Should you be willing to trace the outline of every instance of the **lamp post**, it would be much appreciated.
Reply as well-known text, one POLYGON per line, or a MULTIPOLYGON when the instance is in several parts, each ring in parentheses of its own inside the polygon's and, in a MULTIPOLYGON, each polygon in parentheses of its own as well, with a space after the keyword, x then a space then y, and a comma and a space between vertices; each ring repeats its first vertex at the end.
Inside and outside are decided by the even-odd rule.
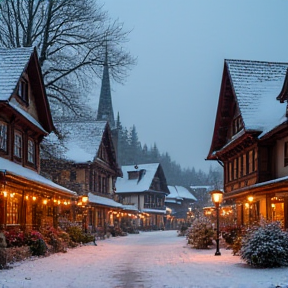
POLYGON ((222 202, 223 198, 223 192, 219 190, 214 190, 210 192, 212 200, 215 206, 216 210, 217 226, 216 243, 216 249, 215 256, 220 256, 221 254, 219 248, 219 207, 222 202))

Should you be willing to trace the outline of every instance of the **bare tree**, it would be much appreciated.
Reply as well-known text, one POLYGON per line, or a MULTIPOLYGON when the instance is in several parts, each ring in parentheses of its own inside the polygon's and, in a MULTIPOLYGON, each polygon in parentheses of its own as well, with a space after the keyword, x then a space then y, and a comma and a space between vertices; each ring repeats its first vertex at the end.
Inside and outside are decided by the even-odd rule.
POLYGON ((81 106, 89 88, 91 88, 91 81, 95 81, 101 77, 103 63, 106 48, 108 47, 110 72, 115 81, 121 82, 125 79, 128 71, 137 61, 121 46, 126 42, 129 32, 124 32, 121 24, 116 21, 112 22, 97 0, 3 0, 0 5, 0 46, 10 48, 36 46, 38 51, 40 63, 42 67, 47 94, 53 111, 67 109, 76 112, 81 111, 81 106))

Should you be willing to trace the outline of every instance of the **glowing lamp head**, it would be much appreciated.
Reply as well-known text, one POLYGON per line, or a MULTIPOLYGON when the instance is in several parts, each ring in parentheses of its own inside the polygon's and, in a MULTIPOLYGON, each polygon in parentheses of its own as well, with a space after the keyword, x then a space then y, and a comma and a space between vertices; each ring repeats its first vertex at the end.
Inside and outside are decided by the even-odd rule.
POLYGON ((5 196, 6 198, 8 194, 7 191, 3 191, 4 198, 5 196))
POLYGON ((250 196, 247 198, 249 202, 253 202, 254 198, 253 196, 250 196))
POLYGON ((214 190, 210 192, 211 196, 211 198, 214 204, 217 205, 221 204, 223 200, 223 192, 219 190, 214 190))
POLYGON ((47 203, 47 199, 44 199, 43 202, 44 205, 48 204, 47 203))
POLYGON ((88 196, 82 196, 82 201, 83 203, 87 203, 88 201, 88 196))

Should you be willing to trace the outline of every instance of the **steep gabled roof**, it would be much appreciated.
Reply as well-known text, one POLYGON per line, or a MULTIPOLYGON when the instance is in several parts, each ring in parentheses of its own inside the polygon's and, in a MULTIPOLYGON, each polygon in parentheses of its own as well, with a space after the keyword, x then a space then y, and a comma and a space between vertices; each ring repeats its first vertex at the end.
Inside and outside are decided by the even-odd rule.
POLYGON ((170 193, 166 198, 167 199, 187 200, 190 200, 197 201, 197 200, 193 194, 186 188, 182 186, 168 186, 170 193))
MULTIPOLYGON (((134 165, 124 166, 121 167, 123 173, 123 177, 118 177, 116 183, 116 194, 121 193, 142 192, 149 191, 151 185, 156 174, 157 173, 163 174, 162 176, 166 183, 166 180, 161 167, 160 163, 152 163, 148 164, 141 164, 136 166, 136 169, 134 165), (137 172, 138 170, 141 174, 141 176, 134 179, 129 179, 129 172, 137 172)), ((167 187, 167 191, 158 191, 160 192, 164 192, 168 194, 169 192, 167 187)))
POLYGON ((282 90, 288 66, 288 63, 266 62, 262 61, 230 60, 224 60, 224 66, 221 86, 216 117, 213 136, 210 150, 207 159, 213 159, 215 152, 235 139, 234 138, 228 139, 227 134, 233 118, 233 101, 237 106, 243 121, 244 132, 252 133, 256 133, 260 138, 273 129, 286 121, 287 121, 286 112, 286 106, 278 101, 277 97, 282 90))
POLYGON ((232 85, 244 123, 245 130, 257 130, 262 132, 269 131, 281 123, 282 116, 285 116, 286 106, 277 101, 276 98, 281 91, 285 79, 288 63, 265 62, 255 61, 233 60, 225 60, 232 85))
POLYGON ((95 119, 79 118, 73 119, 75 120, 68 119, 55 122, 55 126, 60 130, 64 138, 62 142, 53 134, 47 137, 47 141, 54 145, 57 149, 55 147, 55 155, 57 158, 61 158, 72 161, 76 163, 80 163, 93 162, 96 158, 101 144, 104 140, 104 136, 108 138, 110 144, 105 143, 106 148, 109 149, 109 155, 111 158, 111 163, 114 163, 116 166, 116 156, 114 148, 110 130, 109 125, 106 121, 96 121, 95 119))
POLYGON ((12 49, 0 48, 0 102, 5 102, 22 116, 42 130, 46 134, 51 132, 54 128, 50 108, 45 89, 40 65, 39 64, 36 48, 26 47, 21 47, 12 49), (17 105, 11 98, 14 93, 18 83, 21 77, 24 72, 27 72, 36 102, 36 108, 38 112, 39 122, 35 124, 36 120, 32 116, 28 117, 27 113, 21 107, 21 105, 17 105))

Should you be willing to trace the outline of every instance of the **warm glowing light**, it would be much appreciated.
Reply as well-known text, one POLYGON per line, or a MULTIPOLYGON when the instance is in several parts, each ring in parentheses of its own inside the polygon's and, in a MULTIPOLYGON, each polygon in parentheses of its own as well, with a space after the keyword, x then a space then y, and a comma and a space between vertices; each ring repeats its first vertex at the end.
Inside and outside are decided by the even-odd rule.
POLYGON ((47 203, 47 199, 44 199, 43 202, 44 205, 48 204, 47 203))
POLYGON ((66 205, 68 204, 65 200, 63 204, 66 205))
POLYGON ((70 201, 67 202, 69 206, 71 203, 70 201))
POLYGON ((128 214, 129 218, 131 215, 129 212, 128 214))
POLYGON ((84 196, 83 195, 82 200, 83 203, 87 203, 88 201, 88 196, 84 196))
POLYGON ((249 208, 249 203, 245 203, 245 208, 249 208))
POLYGON ((80 202, 77 203, 78 206, 81 206, 82 204, 81 200, 80 202))
POLYGON ((274 210, 275 207, 275 204, 273 204, 275 203, 271 204, 271 206, 274 210))
POLYGON ((36 196, 33 196, 32 199, 34 202, 36 200, 36 196))
POLYGON ((58 203, 59 206, 61 203, 61 201, 59 199, 57 203, 58 203))
POLYGON ((252 196, 250 196, 247 198, 249 202, 252 202, 254 199, 254 197, 252 196))
POLYGON ((214 204, 218 204, 222 203, 223 199, 223 192, 219 190, 214 190, 210 192, 212 200, 214 204))
POLYGON ((52 201, 55 203, 58 201, 55 199, 52 201))
POLYGON ((3 191, 4 198, 5 196, 6 198, 8 194, 7 191, 3 191))
POLYGON ((27 196, 26 194, 25 199, 28 200, 29 198, 28 194, 27 196))
POLYGON ((14 197, 14 193, 10 193, 10 197, 13 198, 14 197))

